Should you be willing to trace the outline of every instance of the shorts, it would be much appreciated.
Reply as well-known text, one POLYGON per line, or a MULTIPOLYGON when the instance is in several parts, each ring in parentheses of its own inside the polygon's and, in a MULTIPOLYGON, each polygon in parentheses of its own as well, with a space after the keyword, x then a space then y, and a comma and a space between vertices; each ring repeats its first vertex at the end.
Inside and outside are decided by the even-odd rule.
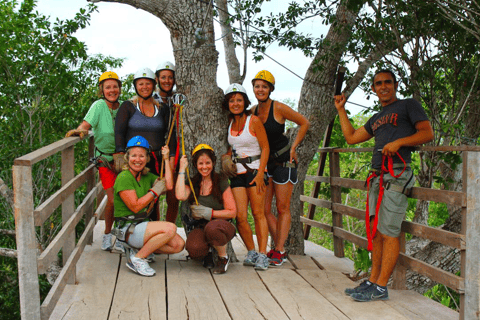
POLYGON ((188 234, 185 247, 192 259, 199 260, 203 259, 208 254, 210 246, 224 246, 236 235, 236 229, 234 225, 228 221, 219 219, 210 221, 202 228, 200 227, 193 230, 188 234))
POLYGON ((102 183, 104 190, 106 190, 110 188, 113 188, 117 175, 114 171, 106 167, 98 167, 99 177, 102 183))
POLYGON ((282 184, 286 184, 290 182, 295 185, 298 182, 297 169, 296 167, 291 168, 289 167, 284 167, 280 165, 276 164, 270 164, 266 166, 268 171, 267 174, 268 178, 272 178, 274 183, 282 185, 282 184))
MULTIPOLYGON (((254 179, 256 175, 256 173, 254 176, 254 172, 248 172, 241 174, 239 174, 235 177, 230 179, 230 186, 233 190, 233 188, 241 187, 248 188, 256 186, 256 183, 250 184, 254 179)), ((268 179, 265 172, 264 177, 265 185, 268 185, 268 179)))
MULTIPOLYGON (((406 210, 408 206, 408 200, 405 194, 395 191, 384 189, 384 193, 379 211, 377 230, 383 234, 392 237, 398 237, 401 232, 401 226, 405 216, 406 210)), ((413 174, 411 167, 407 167, 402 175, 398 178, 394 178, 388 173, 384 173, 383 179, 385 183, 389 182, 392 184, 403 186, 408 183, 407 188, 411 188, 415 182, 415 179, 409 179, 413 174)), ((380 177, 375 177, 370 180, 369 201, 369 213, 370 217, 375 216, 376 207, 379 191, 379 183, 380 177)), ((402 172, 403 166, 400 168, 394 168, 394 174, 397 175, 402 172)))
MULTIPOLYGON (((140 223, 136 225, 133 232, 128 238, 128 239, 127 243, 132 247, 137 249, 141 249, 143 247, 144 243, 144 237, 146 230, 148 222, 146 221, 140 223)), ((128 223, 124 228, 123 226, 122 230, 125 234, 130 224, 130 223, 128 223)))

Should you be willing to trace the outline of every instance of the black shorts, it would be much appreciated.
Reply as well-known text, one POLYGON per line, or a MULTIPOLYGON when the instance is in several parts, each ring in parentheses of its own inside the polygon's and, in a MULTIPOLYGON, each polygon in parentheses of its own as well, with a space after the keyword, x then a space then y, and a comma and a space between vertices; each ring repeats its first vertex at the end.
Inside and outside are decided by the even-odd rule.
POLYGON ((274 183, 279 184, 285 184, 289 182, 293 183, 291 184, 295 184, 298 182, 297 169, 296 167, 285 167, 277 163, 272 163, 267 165, 268 174, 267 172, 268 178, 272 178, 274 183))
MULTIPOLYGON (((256 182, 250 185, 250 182, 252 182, 256 175, 256 169, 255 171, 255 175, 254 172, 247 172, 243 174, 239 174, 235 177, 230 179, 230 186, 232 189, 237 187, 241 187, 248 188, 256 186, 256 182)), ((268 185, 268 180, 267 175, 265 172, 264 177, 265 185, 268 185)))

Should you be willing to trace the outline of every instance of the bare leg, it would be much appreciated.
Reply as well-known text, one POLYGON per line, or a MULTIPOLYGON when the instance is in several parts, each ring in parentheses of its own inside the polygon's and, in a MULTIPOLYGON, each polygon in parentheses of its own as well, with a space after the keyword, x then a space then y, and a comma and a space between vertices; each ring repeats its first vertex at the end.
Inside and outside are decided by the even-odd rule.
MULTIPOLYGON (((140 258, 144 258, 157 250, 162 249, 166 245, 171 248, 172 247, 176 247, 179 243, 170 242, 175 238, 176 234, 176 227, 173 223, 154 221, 152 222, 148 222, 144 237, 144 246, 140 249, 136 255, 136 257, 140 258)), ((175 239, 178 241, 178 238, 175 239)))
POLYGON ((281 185, 277 184, 274 185, 275 190, 276 204, 278 213, 277 226, 276 225, 277 233, 275 238, 275 249, 282 252, 285 251, 284 246, 289 234, 291 224, 290 201, 294 185, 290 181, 286 184, 281 185))
POLYGON ((265 204, 264 211, 268 226, 269 231, 275 243, 277 243, 277 218, 272 212, 271 208, 275 189, 274 191, 273 179, 269 177, 268 183, 269 183, 266 190, 265 197, 265 204))
POLYGON ((381 286, 386 286, 391 275, 396 265, 400 250, 400 242, 398 237, 392 237, 377 233, 382 237, 383 241, 383 248, 381 262, 381 270, 377 280, 375 283, 381 286))
POLYGON ((105 190, 107 197, 107 203, 105 209, 105 232, 103 233, 107 234, 111 233, 112 225, 113 227, 114 217, 114 192, 113 187, 105 190))
POLYGON ((369 281, 373 283, 377 283, 381 270, 382 266, 382 258, 383 244, 383 240, 381 234, 377 231, 375 236, 373 240, 372 257, 372 267, 371 274, 369 280, 369 281))
POLYGON ((232 190, 236 204, 237 210, 237 216, 236 218, 238 231, 243 241, 246 246, 248 251, 254 250, 255 248, 252 231, 249 224, 247 219, 248 209, 248 198, 246 188, 240 187, 232 188, 232 190))
POLYGON ((257 238, 258 248, 259 246, 259 252, 266 254, 266 250, 268 238, 268 227, 264 212, 264 208, 265 194, 258 194, 255 187, 250 187, 252 188, 247 188, 248 197, 250 201, 252 212, 254 218, 255 224, 255 230, 257 238))
POLYGON ((225 246, 213 246, 217 252, 219 256, 224 257, 228 256, 227 255, 227 245, 223 245, 225 246))

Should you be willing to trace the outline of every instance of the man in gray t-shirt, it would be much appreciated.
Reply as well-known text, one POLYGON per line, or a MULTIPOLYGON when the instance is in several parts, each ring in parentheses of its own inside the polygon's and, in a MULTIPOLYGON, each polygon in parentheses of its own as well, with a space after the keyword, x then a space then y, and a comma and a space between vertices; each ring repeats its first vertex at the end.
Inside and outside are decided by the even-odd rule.
MULTIPOLYGON (((388 158, 392 159, 391 171, 382 173, 383 182, 402 187, 411 187, 413 174, 410 167, 412 147, 418 145, 429 142, 433 139, 433 131, 430 123, 421 105, 414 99, 398 100, 396 95, 398 86, 394 73, 388 70, 380 70, 373 76, 372 90, 377 96, 384 109, 370 118, 365 125, 357 129, 353 127, 348 118, 345 108, 346 98, 343 94, 335 96, 335 106, 338 112, 342 131, 348 144, 355 144, 363 142, 375 137, 375 146, 372 158, 372 169, 382 170, 382 161, 385 161, 383 168, 388 168, 388 158)), ((372 230, 367 230, 369 241, 369 247, 372 251, 372 269, 370 278, 355 288, 345 290, 345 293, 357 301, 363 301, 384 300, 388 299, 387 281, 393 272, 399 255, 400 243, 399 238, 401 226, 408 203, 406 195, 396 188, 384 189, 383 198, 378 198, 379 190, 383 188, 379 182, 380 176, 373 175, 369 180, 369 197, 368 201, 370 220, 366 224, 372 226, 372 230), (377 200, 381 203, 377 212, 377 200), (378 220, 378 230, 375 232, 378 220)))

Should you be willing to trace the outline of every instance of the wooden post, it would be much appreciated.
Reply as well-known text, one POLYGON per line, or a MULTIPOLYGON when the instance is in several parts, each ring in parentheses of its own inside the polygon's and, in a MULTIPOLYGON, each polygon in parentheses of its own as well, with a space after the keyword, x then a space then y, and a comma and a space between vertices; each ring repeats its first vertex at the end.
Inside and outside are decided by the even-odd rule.
MULTIPOLYGON (((95 177, 95 172, 96 171, 92 170, 88 173, 87 180, 87 189, 86 194, 87 194, 94 188, 96 184, 95 177)), ((89 159, 93 157, 95 152, 94 139, 93 134, 89 139, 89 146, 88 157, 89 159)), ((93 204, 86 210, 85 219, 86 222, 90 221, 93 216, 95 209, 93 204)), ((89 237, 87 241, 87 244, 91 245, 93 242, 93 232, 89 237)))
POLYGON ((480 267, 480 203, 480 153, 476 152, 464 152, 463 160, 464 164, 463 179, 463 186, 464 190, 467 194, 467 207, 462 210, 462 226, 461 233, 466 235, 466 250, 461 252, 461 274, 465 279, 465 293, 460 295, 461 310, 460 311, 460 319, 480 319, 480 267))
MULTIPOLYGON (((334 123, 334 119, 328 126, 324 136, 322 148, 325 148, 329 146, 332 132, 334 123)), ((316 175, 319 176, 323 176, 326 161, 327 153, 325 152, 320 153, 319 164, 316 175)), ((311 197, 317 198, 320 190, 321 183, 316 181, 312 190, 311 197)), ((314 217, 316 206, 313 204, 309 204, 308 209, 308 213, 307 215, 308 219, 313 219, 314 217)), ((308 240, 309 235, 311 226, 306 224, 304 230, 304 240, 308 240)))
POLYGON ((37 245, 34 224, 34 218, 33 213, 34 207, 32 181, 32 172, 30 166, 21 166, 13 165, 13 172, 14 200, 14 205, 16 236, 16 243, 18 255, 18 268, 19 282, 20 304, 21 318, 24 320, 40 320, 40 298, 37 268, 37 245))
MULTIPOLYGON (((61 170, 62 176, 62 186, 71 180, 74 176, 74 145, 61 152, 62 160, 61 170)), ((74 194, 72 194, 63 202, 62 207, 62 226, 66 223, 71 216, 75 210, 74 194)), ((73 232, 68 238, 65 242, 62 251, 64 253, 62 254, 64 266, 73 251, 75 247, 75 232, 73 232)), ((75 284, 75 276, 76 272, 74 268, 73 271, 68 278, 67 283, 71 284, 75 284)))
MULTIPOLYGON (((339 153, 334 152, 330 152, 330 177, 340 177, 340 166, 339 153)), ((333 237, 334 243, 334 253, 336 257, 343 258, 344 256, 344 244, 343 239, 339 237, 334 235, 333 237)), ((342 203, 341 194, 341 187, 337 186, 331 186, 331 199, 332 203, 342 203)), ((332 210, 332 224, 334 227, 343 228, 342 214, 339 213, 332 210)))
MULTIPOLYGON (((392 288, 396 290, 406 290, 406 273, 407 269, 402 265, 398 263, 397 263, 393 272, 393 277, 392 288)), ((406 249, 405 245, 406 245, 405 233, 403 232, 402 231, 399 238, 400 242, 400 252, 404 254, 406 249)))

